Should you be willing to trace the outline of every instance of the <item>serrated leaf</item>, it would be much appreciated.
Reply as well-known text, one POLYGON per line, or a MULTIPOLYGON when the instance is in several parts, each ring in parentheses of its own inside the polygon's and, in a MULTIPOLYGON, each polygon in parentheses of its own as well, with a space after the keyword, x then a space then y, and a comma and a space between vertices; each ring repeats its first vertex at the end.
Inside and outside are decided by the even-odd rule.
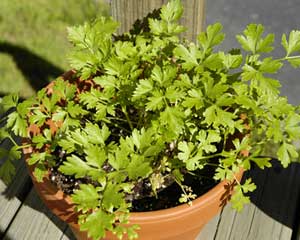
POLYGON ((126 168, 129 163, 128 151, 127 151, 123 148, 119 149, 118 148, 115 152, 115 154, 109 154, 108 156, 108 160, 110 164, 111 164, 114 169, 118 170, 126 168))
POLYGON ((245 64, 242 68, 243 71, 241 75, 242 79, 243 80, 245 81, 250 80, 257 79, 261 77, 262 75, 261 73, 251 66, 247 64, 245 64))
POLYGON ((220 58, 219 54, 215 53, 216 54, 211 54, 203 61, 203 65, 209 69, 212 70, 216 71, 214 70, 222 69, 224 65, 223 66, 223 61, 221 57, 220 58))
POLYGON ((17 94, 12 94, 5 96, 2 98, 0 98, 0 114, 2 114, 6 112, 10 109, 17 106, 17 105, 19 98, 17 94))
POLYGON ((164 105, 164 97, 162 93, 158 91, 153 91, 152 96, 151 96, 147 98, 148 102, 146 104, 146 110, 149 111, 161 110, 164 105))
POLYGON ((102 76, 98 76, 93 79, 95 83, 99 85, 105 89, 110 88, 116 88, 117 83, 117 79, 113 76, 108 76, 104 75, 102 76))
POLYGON ((197 51, 199 51, 194 44, 191 43, 188 49, 186 47, 182 45, 178 45, 174 50, 174 55, 183 60, 183 67, 188 70, 189 70, 198 65, 198 61, 197 58, 198 58, 200 53, 197 51))
POLYGON ((133 99, 136 99, 142 96, 147 94, 147 93, 151 92, 153 88, 153 84, 151 80, 147 79, 144 79, 140 80, 134 92, 133 93, 133 99))
POLYGON ((75 146, 74 142, 71 141, 66 139, 61 139, 60 141, 59 139, 58 145, 64 150, 68 153, 70 153, 74 151, 75 150, 75 146))
POLYGON ((106 140, 110 136, 110 132, 108 127, 104 124, 103 125, 101 129, 98 124, 87 123, 85 128, 84 131, 86 132, 88 141, 91 143, 96 144, 100 144, 104 145, 106 140))
POLYGON ((33 123, 39 125, 37 126, 42 126, 45 122, 48 117, 48 116, 39 110, 34 110, 32 113, 32 114, 29 118, 30 123, 33 123))
POLYGON ((65 174, 69 175, 73 175, 77 178, 79 178, 87 176, 89 171, 95 170, 87 164, 87 163, 77 156, 75 155, 71 155, 73 156, 67 157, 67 158, 59 168, 59 172, 60 171, 65 174))
POLYGON ((31 154, 29 160, 28 158, 28 163, 29 165, 33 165, 37 163, 38 162, 44 162, 45 159, 47 154, 46 152, 36 152, 38 153, 33 153, 31 154))
POLYGON ((93 238, 94 239, 101 239, 105 237, 105 232, 113 229, 113 225, 115 221, 115 217, 113 214, 109 214, 100 209, 98 209, 87 215, 87 217, 81 222, 80 223, 80 230, 83 231, 88 231, 88 236, 93 238))
POLYGON ((161 19, 167 21, 165 22, 170 22, 179 20, 182 15, 183 11, 183 7, 180 0, 172 0, 167 3, 167 4, 162 6, 160 15, 161 19))
POLYGON ((251 51, 253 54, 265 52, 269 52, 273 50, 273 46, 272 45, 274 41, 274 34, 269 34, 264 38, 262 38, 262 34, 264 33, 264 29, 263 25, 259 24, 249 24, 245 30, 243 31, 244 35, 237 35, 237 39, 241 45, 243 49, 247 51, 251 51))
POLYGON ((167 87, 165 94, 165 97, 169 100, 171 104, 174 103, 178 102, 179 101, 185 97, 185 93, 179 89, 174 86, 169 86, 171 87, 167 87))
POLYGON ((220 134, 215 131, 210 130, 208 131, 200 130, 196 138, 200 143, 199 144, 199 149, 204 150, 204 152, 208 153, 212 153, 217 151, 217 149, 215 145, 211 143, 216 143, 221 141, 221 139, 220 134))
POLYGON ((250 198, 249 197, 244 195, 242 189, 243 188, 239 185, 238 185, 234 187, 234 192, 232 196, 231 197, 230 202, 232 203, 232 207, 239 212, 243 209, 244 205, 250 202, 250 198))
POLYGON ((44 163, 37 163, 34 167, 34 169, 33 174, 37 181, 38 182, 43 182, 43 178, 48 174, 48 170, 45 166, 44 163))
POLYGON ((152 33, 155 35, 159 35, 165 32, 166 32, 166 23, 157 19, 153 19, 151 17, 148 21, 150 30, 151 30, 151 34, 152 33))
POLYGON ((87 163, 91 166, 101 169, 104 162, 106 161, 107 157, 105 149, 102 148, 96 145, 86 145, 84 151, 87 156, 86 157, 87 163))
POLYGON ((251 178, 247 178, 249 179, 245 179, 247 180, 242 184, 242 188, 244 193, 252 192, 256 189, 256 185, 253 183, 251 178))
POLYGON ((149 162, 146 162, 143 156, 137 155, 133 155, 131 160, 126 169, 128 173, 129 178, 133 180, 137 180, 140 177, 144 178, 148 176, 149 176, 152 171, 152 169, 149 164, 149 162))
MULTIPOLYGON (((16 173, 15 167, 13 163, 8 158, 5 162, 0 165, 0 178, 7 184, 11 183, 12 180, 16 173)), ((2 150, 1 148, 0 151, 2 150)))
POLYGON ((85 212, 91 209, 95 209, 99 204, 99 200, 100 194, 98 193, 98 189, 91 184, 81 184, 80 187, 80 189, 75 190, 71 197, 73 202, 77 205, 78 210, 83 210, 81 211, 85 212))
POLYGON ((226 54, 223 52, 222 51, 219 55, 219 56, 222 60, 223 65, 228 69, 231 69, 238 68, 241 64, 243 60, 243 56, 239 54, 238 55, 226 54))
POLYGON ((188 96, 190 97, 185 97, 185 98, 182 104, 184 105, 182 106, 189 108, 193 108, 193 107, 197 110, 198 110, 204 106, 203 97, 203 95, 200 89, 192 89, 188 91, 188 96))
POLYGON ((104 209, 105 209, 110 212, 114 209, 116 209, 120 207, 125 204, 124 193, 121 193, 120 190, 120 185, 116 185, 111 183, 108 183, 103 194, 102 204, 103 204, 104 209))
POLYGON ((180 152, 178 154, 178 158, 183 161, 185 162, 186 161, 190 158, 191 153, 194 149, 194 144, 192 142, 188 142, 184 141, 183 142, 179 142, 178 145, 178 149, 180 152))
POLYGON ((289 56, 291 54, 300 50, 300 31, 296 30, 294 30, 290 32, 288 40, 286 34, 283 34, 282 36, 282 40, 281 42, 286 51, 286 55, 289 56))
POLYGON ((265 58, 259 67, 259 70, 263 73, 277 73, 277 72, 282 66, 283 65, 280 60, 274 60, 270 57, 266 58, 265 58))
POLYGON ((293 58, 287 59, 289 63, 290 63, 292 67, 297 68, 300 66, 300 57, 296 57, 298 58, 293 58))
POLYGON ((293 158, 297 158, 298 156, 298 152, 296 150, 295 146, 288 143, 284 142, 279 148, 277 152, 277 154, 278 158, 284 167, 287 167, 293 158))
POLYGON ((161 68, 159 67, 161 66, 155 65, 152 70, 151 73, 151 78, 155 81, 161 84, 162 84, 163 80, 163 73, 161 68))
POLYGON ((75 103, 71 101, 69 103, 68 101, 67 110, 68 113, 72 118, 76 118, 77 116, 84 115, 88 114, 88 111, 84 110, 80 105, 75 103))
POLYGON ((287 117, 286 121, 285 128, 291 139, 297 139, 300 135, 300 116, 296 114, 291 114, 287 117))
POLYGON ((71 136, 67 138, 67 139, 80 146, 84 146, 88 141, 89 143, 88 138, 86 132, 79 130, 81 129, 77 129, 73 132, 70 132, 70 134, 71 136))
POLYGON ((178 108, 172 107, 167 107, 165 110, 160 113, 160 121, 164 124, 168 126, 168 131, 170 131, 176 134, 180 133, 182 130, 184 126, 184 120, 183 122, 184 115, 178 108))
POLYGON ((206 32, 203 32, 198 35, 198 40, 204 51, 206 51, 211 48, 219 44, 224 40, 225 34, 221 32, 223 27, 220 23, 216 23, 212 25, 210 25, 207 27, 206 32))
POLYGON ((23 137, 27 137, 27 129, 28 125, 26 120, 21 117, 17 112, 11 112, 13 113, 9 114, 7 122, 7 127, 10 128, 11 128, 15 135, 23 137))
POLYGON ((266 167, 270 167, 273 165, 269 162, 273 159, 269 157, 253 157, 255 158, 251 158, 251 161, 255 162, 259 168, 264 169, 266 167))

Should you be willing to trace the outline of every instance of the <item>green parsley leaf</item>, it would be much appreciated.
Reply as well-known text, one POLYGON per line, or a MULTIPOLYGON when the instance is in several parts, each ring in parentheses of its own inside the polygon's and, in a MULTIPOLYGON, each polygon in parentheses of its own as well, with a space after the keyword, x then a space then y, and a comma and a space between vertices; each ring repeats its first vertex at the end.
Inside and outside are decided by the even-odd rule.
POLYGON ((136 180, 141 177, 144 178, 150 175, 153 169, 150 167, 150 163, 145 161, 144 156, 134 154, 131 158, 131 160, 126 169, 128 173, 129 178, 133 180, 136 180))
POLYGON ((284 167, 287 167, 289 163, 290 163, 292 158, 297 158, 298 156, 298 152, 296 150, 295 146, 291 144, 284 142, 283 142, 279 148, 277 152, 277 154, 278 158, 284 167))
POLYGON ((84 213, 90 210, 91 209, 95 209, 99 204, 100 203, 99 198, 100 196, 98 192, 98 188, 95 187, 91 184, 81 184, 80 187, 80 189, 75 190, 71 197, 73 202, 75 203, 78 210, 82 210, 84 213))
POLYGON ((191 43, 188 49, 184 46, 182 45, 178 45, 174 50, 174 55, 176 56, 183 61, 183 68, 187 70, 191 70, 194 67, 198 66, 198 58, 200 57, 200 53, 198 49, 196 48, 195 44, 191 43))
POLYGON ((146 104, 146 110, 149 111, 153 111, 162 109, 164 105, 164 96, 162 92, 155 90, 152 92, 152 96, 151 96, 147 98, 148 102, 146 104))
POLYGON ((44 177, 48 174, 48 169, 46 168, 44 163, 37 163, 34 167, 34 169, 33 174, 37 181, 38 182, 43 182, 44 177))
POLYGON ((27 130, 28 124, 27 126, 27 121, 23 118, 21 116, 18 112, 13 112, 8 116, 7 125, 5 125, 9 128, 11 128, 15 135, 23 137, 27 137, 27 130))
POLYGON ((232 203, 232 207, 239 212, 243 209, 244 205, 250 202, 250 199, 247 195, 247 197, 243 194, 242 187, 241 185, 236 185, 234 188, 234 193, 231 197, 230 202, 232 203))
POLYGON ((97 209, 87 215, 87 217, 80 217, 80 230, 83 231, 88 231, 88 236, 93 238, 94 239, 101 239, 105 237, 105 232, 113 229, 113 225, 115 221, 115 217, 113 214, 109 214, 104 211, 100 209, 97 209))
POLYGON ((281 43, 283 47, 284 47, 286 51, 286 55, 287 57, 291 55, 291 54, 295 52, 300 51, 300 31, 296 30, 294 30, 290 32, 288 40, 286 34, 284 34, 282 35, 282 39, 281 43))
POLYGON ((87 163, 91 166, 101 169, 103 164, 107 158, 106 152, 105 149, 102 148, 96 145, 86 145, 84 151, 87 156, 86 157, 87 163))
POLYGON ((14 107, 16 107, 16 106, 18 102, 19 98, 17 94, 9 94, 11 95, 4 96, 4 97, 0 99, 0 114, 2 114, 6 112, 10 109, 14 107))
POLYGON ((251 51, 253 54, 260 53, 265 53, 269 52, 273 50, 273 46, 272 45, 274 41, 274 34, 269 34, 264 38, 262 38, 262 34, 264 33, 264 27, 260 24, 249 24, 245 30, 243 31, 244 35, 237 35, 237 39, 241 45, 243 49, 247 51, 251 51))
POLYGON ((161 14, 160 15, 161 19, 167 22, 170 22, 179 20, 182 15, 183 11, 183 7, 180 0, 172 0, 167 3, 167 4, 162 6, 161 10, 161 14))
POLYGON ((203 32, 198 35, 198 40, 204 51, 205 52, 206 52, 213 47, 219 44, 224 40, 225 34, 221 32, 223 27, 220 23, 216 23, 212 25, 207 26, 206 32, 203 32))
POLYGON ((104 124, 103 125, 101 129, 100 129, 99 125, 90 123, 87 123, 85 128, 84 130, 86 133, 87 138, 90 143, 97 144, 105 145, 105 142, 110 135, 110 131, 108 127, 104 124))
POLYGON ((59 169, 62 173, 69 175, 75 175, 76 178, 79 178, 87 176, 89 172, 90 171, 95 170, 87 164, 87 163, 77 156, 75 155, 71 155, 73 156, 67 157, 67 160, 62 163, 64 164, 60 166, 59 169))
POLYGON ((153 84, 151 80, 149 79, 143 79, 141 80, 140 80, 133 94, 133 99, 137 99, 144 95, 145 95, 150 92, 151 92, 153 88, 153 84))
POLYGON ((108 183, 103 194, 102 202, 103 208, 110 212, 114 211, 112 210, 118 208, 125 204, 124 195, 124 193, 121 193, 120 190, 120 185, 116 185, 111 183, 108 183))

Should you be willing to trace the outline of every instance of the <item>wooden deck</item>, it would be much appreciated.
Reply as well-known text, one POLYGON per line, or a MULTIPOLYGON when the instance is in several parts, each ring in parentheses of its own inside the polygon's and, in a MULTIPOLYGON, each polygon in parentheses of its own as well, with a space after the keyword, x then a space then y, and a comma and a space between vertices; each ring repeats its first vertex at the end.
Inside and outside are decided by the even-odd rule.
MULTIPOLYGON (((246 175, 251 176, 258 186, 257 190, 251 197, 251 203, 241 213, 237 213, 230 208, 230 206, 226 206, 221 213, 212 220, 199 235, 197 240, 225 240, 229 239, 240 240, 286 240, 291 239, 296 240, 300 240, 300 234, 298 233, 300 212, 299 210, 300 176, 300 164, 295 164, 286 169, 276 166, 268 170, 266 175, 261 170, 255 169, 246 175)), ((75 239, 67 225, 61 221, 50 212, 46 208, 37 195, 27 174, 23 163, 20 161, 16 179, 11 185, 7 186, 0 181, 0 239, 13 240, 62 240, 75 239)))

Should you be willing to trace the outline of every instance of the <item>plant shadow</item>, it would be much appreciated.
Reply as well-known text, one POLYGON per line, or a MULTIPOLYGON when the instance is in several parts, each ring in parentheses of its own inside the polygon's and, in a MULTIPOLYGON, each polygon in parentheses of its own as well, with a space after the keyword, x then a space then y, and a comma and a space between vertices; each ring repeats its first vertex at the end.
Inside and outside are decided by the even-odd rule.
POLYGON ((61 75, 64 71, 64 70, 56 66, 48 61, 37 55, 33 53, 27 49, 21 46, 15 45, 11 43, 7 42, 2 42, 1 40, 0 45, 0 53, 8 54, 12 57, 16 65, 23 75, 28 81, 32 87, 35 91, 39 90, 43 87, 48 84, 50 78, 54 78, 61 75))
POLYGON ((257 186, 257 189, 249 195, 252 203, 270 217, 293 230, 293 235, 296 233, 299 226, 300 216, 300 163, 292 163, 286 168, 282 167, 278 160, 274 159, 271 162, 273 167, 263 170, 255 166, 245 174, 243 180, 250 177, 257 186))

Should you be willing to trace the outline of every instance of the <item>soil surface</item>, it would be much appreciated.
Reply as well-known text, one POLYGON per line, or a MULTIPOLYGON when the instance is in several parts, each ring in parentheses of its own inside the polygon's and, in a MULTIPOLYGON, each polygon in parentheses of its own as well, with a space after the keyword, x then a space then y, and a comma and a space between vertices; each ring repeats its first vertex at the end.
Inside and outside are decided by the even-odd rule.
MULTIPOLYGON (((148 196, 134 200, 132 200, 132 205, 131 212, 143 212, 148 211, 159 210, 174 207, 180 205, 179 199, 182 193, 180 186, 175 182, 163 190, 157 193, 157 197, 150 197, 148 196)), ((216 185, 218 182, 213 179, 214 172, 214 168, 206 168, 197 172, 197 176, 193 176, 189 174, 186 175, 184 184, 192 188, 193 189, 193 193, 199 196, 203 195, 216 185)), ((79 184, 85 184, 90 183, 95 185, 96 183, 86 178, 80 179, 76 179, 71 176, 67 176, 61 173, 55 168, 50 168, 50 180, 59 188, 66 194, 72 194, 75 189, 79 189, 79 184)), ((149 192, 149 189, 145 189, 144 192, 149 192)))

